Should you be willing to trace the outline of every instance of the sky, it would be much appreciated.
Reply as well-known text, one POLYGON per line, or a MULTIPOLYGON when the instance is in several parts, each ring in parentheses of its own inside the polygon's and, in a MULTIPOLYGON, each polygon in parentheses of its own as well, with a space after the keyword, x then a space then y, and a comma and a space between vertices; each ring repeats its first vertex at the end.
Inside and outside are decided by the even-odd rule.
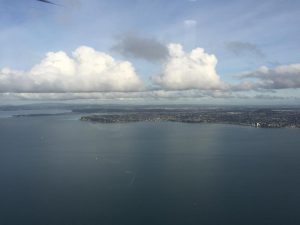
POLYGON ((300 31, 300 2, 296 0, 233 0, 229 1, 217 0, 121 0, 52 0, 56 5, 34 0, 0 0, 0 104, 34 101, 75 101, 152 103, 267 104, 300 104, 300 45, 299 41, 300 31))

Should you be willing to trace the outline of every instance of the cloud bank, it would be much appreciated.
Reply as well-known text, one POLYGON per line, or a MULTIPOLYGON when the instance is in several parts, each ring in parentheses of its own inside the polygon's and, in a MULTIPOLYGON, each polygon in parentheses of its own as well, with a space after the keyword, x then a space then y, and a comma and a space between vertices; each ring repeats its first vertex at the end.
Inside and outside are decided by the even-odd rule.
POLYGON ((153 77, 153 82, 165 89, 174 90, 200 89, 203 90, 217 90, 224 89, 225 87, 216 71, 217 59, 214 55, 210 55, 206 53, 203 48, 197 48, 193 50, 189 53, 184 52, 183 47, 179 44, 171 44, 168 46, 169 54, 170 56, 165 64, 163 72, 160 76, 153 77))
POLYGON ((243 82, 248 84, 248 89, 293 89, 300 88, 300 64, 291 64, 289 65, 284 65, 278 66, 273 69, 271 69, 265 66, 261 67, 255 71, 242 74, 239 78, 246 79, 251 79, 247 82, 243 82))
POLYGON ((171 91, 159 90, 157 91, 133 92, 120 92, 74 93, 0 93, 0 102, 7 101, 7 100, 16 101, 20 100, 23 101, 62 101, 60 100, 69 101, 76 101, 81 100, 84 102, 90 101, 103 102, 138 102, 144 104, 146 100, 154 103, 157 101, 164 102, 168 102, 172 101, 186 103, 195 103, 199 102, 206 103, 211 103, 211 101, 220 101, 220 103, 224 103, 224 101, 230 104, 235 103, 231 100, 240 101, 241 104, 246 100, 248 101, 253 100, 268 101, 272 100, 287 102, 285 101, 295 102, 293 103, 299 102, 300 98, 292 95, 287 96, 283 96, 272 93, 271 95, 267 94, 245 93, 233 92, 211 91, 190 90, 184 91, 171 91))
POLYGON ((38 93, 45 92, 52 92, 56 93, 61 92, 100 92, 123 91, 138 91, 143 89, 143 84, 131 63, 127 61, 117 61, 107 54, 106 53, 98 52, 92 48, 84 46, 82 46, 73 51, 71 58, 64 51, 56 52, 49 52, 43 60, 39 64, 34 66, 31 70, 25 72, 12 70, 8 68, 2 69, 0 72, 0 92, 14 92, 19 93, 34 92, 38 93))

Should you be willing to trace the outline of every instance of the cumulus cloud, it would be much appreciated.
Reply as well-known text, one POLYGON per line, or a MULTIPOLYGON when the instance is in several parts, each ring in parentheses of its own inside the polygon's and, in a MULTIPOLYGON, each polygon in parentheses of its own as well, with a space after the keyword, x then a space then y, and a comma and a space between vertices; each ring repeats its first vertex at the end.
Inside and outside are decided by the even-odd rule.
POLYGON ((227 50, 237 56, 251 55, 254 56, 262 58, 266 56, 265 55, 257 45, 251 43, 245 42, 235 41, 231 41, 233 42, 229 42, 225 43, 225 46, 227 50))
POLYGON ((194 99, 207 97, 216 98, 246 98, 248 93, 274 92, 278 89, 296 89, 300 88, 300 64, 282 65, 274 68, 262 67, 252 72, 248 72, 238 76, 242 81, 236 84, 223 82, 216 71, 217 60, 215 56, 207 53, 201 48, 194 49, 190 52, 185 52, 180 44, 169 44, 167 47, 167 53, 168 57, 163 61, 163 68, 160 75, 152 77, 154 86, 146 88, 130 62, 116 60, 106 53, 99 52, 90 47, 82 46, 76 49, 71 56, 62 51, 56 52, 49 52, 41 62, 27 71, 19 71, 8 68, 0 69, 0 94, 1 98, 30 99, 70 100, 77 99, 125 100, 160 99, 194 99))
POLYGON ((240 76, 240 78, 245 79, 251 79, 244 82, 243 81, 244 89, 293 89, 300 88, 300 64, 292 64, 288 65, 284 65, 278 66, 273 69, 264 66, 260 68, 253 72, 245 73, 240 76))
POLYGON ((203 48, 197 48, 193 50, 189 53, 184 52, 183 47, 179 44, 171 44, 168 46, 169 54, 170 56, 165 64, 163 73, 159 76, 153 77, 153 81, 158 85, 166 89, 173 90, 185 90, 189 89, 212 90, 225 89, 225 84, 221 80, 219 76, 216 72, 217 59, 214 55, 210 55, 205 52, 203 48))
POLYGON ((152 38, 148 38, 142 37, 136 35, 128 34, 130 35, 125 35, 120 37, 120 38, 117 42, 112 48, 112 50, 126 57, 131 57, 140 58, 145 60, 154 62, 159 61, 165 60, 168 56, 168 50, 166 46, 162 43, 156 39, 152 38))
POLYGON ((74 51, 70 58, 64 51, 56 52, 49 52, 41 62, 28 71, 17 71, 7 68, 0 70, 0 92, 51 92, 55 93, 60 92, 87 92, 134 91, 141 90, 144 86, 136 73, 134 68, 130 62, 124 61, 117 61, 107 54, 97 51, 92 48, 84 46, 81 46, 74 51))

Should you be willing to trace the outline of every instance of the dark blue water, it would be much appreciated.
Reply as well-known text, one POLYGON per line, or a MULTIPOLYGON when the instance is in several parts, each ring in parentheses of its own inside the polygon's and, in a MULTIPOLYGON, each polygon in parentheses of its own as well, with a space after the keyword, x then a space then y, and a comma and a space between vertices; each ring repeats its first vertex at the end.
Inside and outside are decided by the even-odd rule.
POLYGON ((295 225, 300 223, 300 129, 259 129, 237 126, 170 123, 95 124, 79 121, 63 116, 52 117, 12 118, 0 119, 0 225, 7 225, 151 225, 187 225, 191 224, 266 225, 295 225))

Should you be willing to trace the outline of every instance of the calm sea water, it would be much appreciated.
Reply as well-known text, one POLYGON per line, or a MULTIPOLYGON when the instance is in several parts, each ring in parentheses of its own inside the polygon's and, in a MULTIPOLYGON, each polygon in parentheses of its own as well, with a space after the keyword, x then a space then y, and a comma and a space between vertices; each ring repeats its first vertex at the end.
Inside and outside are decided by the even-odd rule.
POLYGON ((259 129, 238 126, 170 123, 95 124, 78 121, 76 117, 72 118, 65 116, 49 116, 26 118, 0 118, 0 224, 7 225, 146 225, 204 225, 209 224, 248 225, 295 225, 300 223, 300 129, 259 129))

